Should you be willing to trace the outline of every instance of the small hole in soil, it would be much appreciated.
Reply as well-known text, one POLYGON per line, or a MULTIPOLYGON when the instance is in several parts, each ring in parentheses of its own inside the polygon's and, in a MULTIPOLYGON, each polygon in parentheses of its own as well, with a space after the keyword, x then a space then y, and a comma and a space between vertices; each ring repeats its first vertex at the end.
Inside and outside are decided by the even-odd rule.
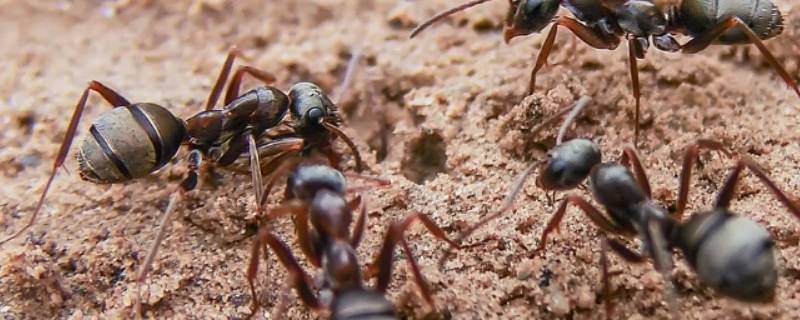
POLYGON ((25 135, 30 135, 36 122, 36 118, 34 113, 30 112, 24 112, 15 116, 15 121, 17 126, 23 131, 25 135))
POLYGON ((439 173, 445 171, 447 162, 446 147, 443 137, 438 133, 434 131, 427 131, 411 141, 407 153, 402 162, 402 174, 410 180, 418 184, 421 184, 428 180, 432 179, 439 173))

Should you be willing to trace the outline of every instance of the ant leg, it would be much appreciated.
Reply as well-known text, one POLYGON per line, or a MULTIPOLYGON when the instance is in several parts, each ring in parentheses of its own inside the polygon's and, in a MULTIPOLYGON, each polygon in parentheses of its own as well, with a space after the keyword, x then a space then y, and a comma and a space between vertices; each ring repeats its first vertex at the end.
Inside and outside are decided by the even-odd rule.
MULTIPOLYGON (((253 297, 253 313, 257 312, 258 304, 255 286, 255 280, 257 276, 259 261, 260 246, 264 244, 268 245, 277 256, 279 260, 286 269, 289 275, 289 281, 296 290, 298 295, 303 303, 310 308, 317 310, 324 308, 322 304, 313 292, 310 278, 297 261, 286 244, 275 236, 267 227, 262 227, 254 244, 249 265, 247 272, 247 278, 253 297)), ((264 249, 265 256, 268 252, 264 249)))
MULTIPOLYGON (((557 29, 559 25, 565 27, 581 40, 590 46, 597 49, 603 49, 614 50, 619 44, 619 39, 615 37, 609 37, 598 30, 592 29, 569 17, 559 17, 554 23, 550 29, 546 38, 538 55, 534 66, 531 72, 528 94, 533 94, 536 82, 536 76, 539 70, 545 65, 550 52, 554 45, 555 37, 557 33, 557 29)), ((505 39, 507 43, 513 35, 513 29, 507 29, 505 39)))
POLYGON ((233 164, 246 149, 249 143, 247 140, 249 140, 249 134, 246 132, 238 135, 231 138, 231 142, 227 144, 227 148, 222 154, 215 162, 221 167, 225 167, 233 164))
POLYGON ((538 123, 535 127, 530 130, 530 134, 536 134, 545 127, 550 125, 565 115, 567 115, 558 132, 558 135, 556 141, 556 145, 561 144, 563 137, 566 133, 567 129, 577 118, 577 117, 588 104, 591 100, 591 98, 587 96, 582 96, 576 103, 568 107, 563 108, 547 118, 544 119, 538 123))
POLYGON ((254 136, 249 128, 241 134, 233 138, 231 143, 229 143, 228 148, 216 162, 221 166, 227 166, 231 164, 247 149, 250 157, 250 172, 254 189, 256 202, 259 214, 262 212, 262 205, 263 187, 260 154, 257 148, 254 136))
POLYGON ((379 267, 376 289, 383 294, 387 289, 391 279, 392 265, 392 251, 399 241, 408 259, 409 264, 415 277, 415 281, 419 287, 425 300, 432 306, 434 305, 430 291, 411 251, 403 237, 404 232, 416 221, 418 220, 426 227, 429 232, 437 238, 448 243, 452 247, 457 249, 461 247, 455 242, 449 239, 444 231, 432 220, 426 215, 418 212, 408 216, 402 221, 393 223, 388 230, 381 250, 373 265, 379 267))
POLYGON ((350 86, 355 74, 356 68, 359 64, 361 60, 362 56, 360 51, 361 50, 357 49, 352 52, 345 71, 345 74, 340 86, 336 88, 332 96, 333 100, 337 103, 341 103, 343 98, 347 92, 350 86))
POLYGON ((238 66, 228 85, 224 101, 224 105, 229 105, 232 101, 238 97, 243 75, 248 74, 266 84, 272 83, 277 80, 274 75, 268 72, 249 66, 238 66))
MULTIPOLYGON (((301 138, 281 138, 258 146, 257 148, 260 158, 271 158, 283 155, 288 152, 294 153, 299 152, 305 147, 305 141, 301 138)), ((275 164, 270 166, 269 162, 262 166, 262 171, 267 172, 272 172, 276 166, 275 164), (272 170, 265 170, 271 168, 272 166, 272 170)))
POLYGON ((791 198, 768 177, 766 172, 753 160, 749 157, 745 156, 740 156, 740 158, 736 163, 735 167, 731 171, 718 195, 714 205, 715 208, 728 208, 735 192, 735 188, 742 170, 746 167, 759 178, 762 183, 769 189, 778 200, 786 206, 793 215, 800 219, 800 206, 791 198))
POLYGON ((492 0, 474 0, 467 3, 459 5, 437 14, 413 29, 409 37, 409 38, 413 38, 425 29, 436 22, 444 18, 460 11, 462 11, 474 6, 487 2, 492 0))
MULTIPOLYGON (((537 161, 520 174, 512 185, 509 193, 504 200, 503 204, 498 211, 485 217, 478 222, 468 228, 459 235, 456 242, 460 244, 467 238, 480 228, 489 222, 500 217, 514 207, 514 203, 519 194, 522 190, 528 178, 539 165, 540 161, 537 161)), ((447 250, 439 260, 438 264, 440 268, 442 267, 452 253, 452 250, 447 250)))
POLYGON ((298 239, 298 243, 303 253, 312 265, 319 268, 321 265, 321 258, 317 252, 314 249, 312 238, 309 231, 309 226, 308 207, 300 201, 295 199, 273 209, 271 209, 266 219, 268 222, 273 221, 287 215, 293 216, 295 221, 296 231, 298 239))
POLYGON ((656 220, 656 217, 651 216, 647 220, 646 230, 643 233, 643 242, 647 244, 647 248, 654 261, 655 268, 662 276, 664 280, 664 294, 671 313, 671 319, 678 319, 677 300, 677 295, 672 281, 671 272, 673 268, 673 262, 669 244, 665 234, 663 232, 664 220, 656 220))
POLYGON ((89 92, 93 91, 101 95, 104 100, 114 107, 128 106, 132 104, 126 99, 108 87, 97 81, 90 81, 88 85, 84 90, 78 102, 75 107, 72 117, 68 125, 66 133, 55 160, 49 177, 32 215, 24 226, 14 234, 0 241, 0 246, 18 237, 33 225, 43 205, 44 201, 58 171, 63 165, 75 136, 79 122, 85 108, 89 92))
POLYGON ((756 45, 759 50, 776 72, 782 77, 786 84, 794 90, 796 94, 800 97, 800 89, 796 81, 785 69, 772 54, 762 41, 749 26, 736 16, 733 16, 726 19, 710 30, 694 38, 682 46, 682 52, 687 53, 696 53, 704 49, 710 45, 721 35, 729 30, 737 27, 749 38, 752 43, 756 45))
POLYGON ((350 241, 350 245, 356 250, 363 239, 365 231, 366 217, 367 210, 366 209, 366 201, 362 201, 361 195, 359 195, 352 200, 348 202, 347 207, 352 211, 359 210, 359 215, 356 221, 350 241))
POLYGON ((637 62, 637 53, 643 53, 643 49, 640 47, 640 43, 635 38, 631 38, 628 43, 629 53, 629 64, 632 89, 635 101, 634 124, 634 146, 638 146, 638 142, 640 121, 640 87, 637 62))
POLYGON ((137 319, 141 319, 143 314, 142 311, 141 292, 141 288, 146 279, 153 261, 164 238, 167 232, 167 228, 172 219, 172 215, 175 211, 175 205, 183 199, 185 190, 179 188, 178 190, 172 193, 166 209, 161 218, 155 241, 152 244, 144 262, 140 268, 136 280, 136 285, 137 291, 135 303, 135 310, 137 319))
POLYGON ((609 266, 607 252, 609 248, 626 261, 633 264, 640 264, 646 262, 645 257, 629 249, 623 244, 613 239, 610 239, 603 235, 601 243, 601 263, 603 288, 604 304, 606 311, 606 318, 610 320, 614 308, 611 299, 611 287, 610 282, 612 274, 609 271, 609 266))
POLYGON ((611 302, 611 291, 610 280, 611 276, 609 270, 609 266, 607 254, 608 249, 609 245, 608 241, 609 239, 603 234, 601 244, 601 256, 600 260, 602 273, 602 287, 603 303, 605 308, 606 316, 606 320, 611 319, 611 315, 613 312, 613 305, 611 302))
POLYGON ((652 198, 651 187, 647 175, 634 148, 628 147, 623 148, 623 153, 619 161, 623 165, 627 167, 632 166, 636 175, 637 180, 648 198, 652 198))
POLYGON ((546 241, 549 234, 558 227, 564 216, 568 204, 572 203, 575 205, 588 216, 591 221, 602 230, 609 233, 626 235, 629 233, 615 224, 607 218, 597 209, 587 201, 575 195, 568 195, 563 201, 548 223, 541 237, 539 246, 534 253, 539 252, 544 250, 546 245, 546 241))
MULTIPOLYGON (((277 182, 279 178, 284 176, 288 171, 296 167, 297 165, 302 159, 301 157, 295 157, 297 153, 291 152, 287 152, 270 160, 270 162, 263 166, 267 168, 266 172, 270 172, 270 176, 264 189, 261 199, 262 205, 266 204, 272 189, 277 182)), ((285 199, 290 199, 289 195, 291 190, 287 188, 285 199)))
POLYGON ((371 190, 376 187, 380 188, 392 185, 391 184, 391 180, 379 177, 373 176, 363 175, 351 173, 343 173, 344 176, 349 180, 355 179, 362 180, 364 183, 357 185, 352 185, 347 187, 346 193, 355 193, 367 191, 371 190))
POLYGON ((587 96, 582 96, 571 108, 570 112, 565 119, 563 124, 559 129, 556 140, 557 145, 562 143, 567 130, 570 125, 576 121, 577 117, 585 108, 591 101, 591 98, 587 96))
POLYGON ((675 211, 671 216, 677 221, 681 221, 684 212, 688 201, 688 196, 693 165, 697 160, 699 156, 699 152, 701 148, 719 151, 729 157, 732 156, 722 143, 716 141, 704 139, 698 139, 686 149, 684 156, 682 170, 680 175, 680 179, 677 206, 675 211))
POLYGON ((323 120, 322 124, 326 129, 334 134, 343 140, 347 144, 354 156, 356 164, 356 171, 359 172, 363 171, 364 166, 362 161, 361 156, 356 145, 347 135, 334 125, 328 122, 324 121, 323 120))
POLYGON ((262 205, 263 187, 261 165, 259 154, 256 144, 254 135, 248 129, 245 134, 246 134, 248 143, 248 148, 250 156, 250 163, 252 178, 252 182, 254 187, 256 203, 260 213, 262 209, 262 205))
POLYGON ((137 292, 135 304, 135 311, 138 319, 142 318, 141 295, 140 290, 150 270, 152 263, 156 256, 161 243, 165 236, 177 203, 183 199, 185 193, 193 190, 196 186, 198 178, 197 171, 202 161, 202 153, 196 149, 191 151, 188 157, 188 162, 189 172, 181 183, 179 188, 172 193, 166 209, 161 218, 156 237, 149 250, 144 262, 139 269, 137 276, 137 292))
POLYGON ((268 197, 275 182, 278 176, 283 174, 290 167, 294 167, 294 165, 288 167, 283 163, 303 149, 304 143, 303 139, 293 138, 283 138, 257 147, 257 153, 259 158, 264 158, 273 157, 267 162, 259 165, 259 172, 267 172, 270 176, 267 181, 267 186, 261 192, 259 196, 259 207, 267 203, 268 197))
POLYGON ((237 56, 241 57, 242 53, 236 46, 232 46, 229 50, 225 60, 222 68, 208 97, 205 108, 206 111, 213 109, 226 82, 232 66, 234 61, 237 56))

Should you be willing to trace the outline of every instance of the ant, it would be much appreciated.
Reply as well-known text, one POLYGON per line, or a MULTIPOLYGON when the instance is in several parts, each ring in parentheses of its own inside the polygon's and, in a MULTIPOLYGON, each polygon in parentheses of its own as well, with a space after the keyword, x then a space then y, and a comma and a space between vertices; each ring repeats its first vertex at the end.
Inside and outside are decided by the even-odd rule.
MULTIPOLYGON (((329 132, 345 141, 353 153, 360 172, 362 165, 360 156, 354 144, 338 127, 341 122, 333 104, 318 86, 305 82, 294 85, 287 94, 266 84, 276 81, 273 74, 248 66, 239 66, 228 81, 235 58, 242 55, 238 48, 231 47, 219 75, 209 95, 204 110, 184 121, 163 107, 153 103, 132 103, 112 89, 98 81, 91 81, 82 94, 76 106, 47 183, 29 220, 20 230, 0 242, 4 244, 16 238, 33 225, 57 173, 63 165, 73 141, 90 92, 95 91, 114 108, 99 115, 90 128, 91 135, 85 138, 76 154, 81 179, 98 184, 111 184, 132 181, 153 173, 175 158, 182 144, 188 147, 187 164, 189 171, 173 192, 161 220, 156 237, 137 276, 137 283, 142 284, 156 255, 176 205, 186 193, 195 189, 198 181, 198 171, 204 158, 221 167, 229 166, 245 153, 249 153, 251 174, 257 202, 260 208, 263 191, 261 157, 283 158, 293 154, 308 152, 315 147, 332 159, 339 159, 331 147, 333 139, 329 132), (266 144, 257 143, 267 132, 282 123, 287 113, 291 114, 291 132, 266 144), (240 95, 243 75, 249 75, 265 84, 240 95), (214 109, 227 81, 227 89, 222 109, 214 109)), ((137 300, 137 314, 141 315, 141 308, 137 300)), ((265 169, 271 169, 268 162, 265 169)))
MULTIPOLYGON (((770 179, 765 171, 752 159, 744 154, 739 156, 719 192, 713 207, 683 221, 683 213, 687 205, 692 168, 702 149, 717 151, 731 157, 731 153, 719 142, 701 139, 687 147, 684 155, 676 209, 670 214, 652 199, 651 188, 645 171, 635 150, 629 146, 625 148, 618 162, 601 162, 600 148, 592 141, 585 139, 573 139, 555 146, 540 170, 537 183, 546 190, 567 190, 575 188, 588 177, 593 196, 606 210, 606 215, 579 195, 568 195, 560 204, 544 229, 536 252, 543 252, 549 234, 558 228, 569 204, 575 205, 598 227, 605 233, 629 238, 638 237, 645 245, 644 254, 636 253, 620 242, 604 237, 602 262, 605 297, 609 295, 609 277, 605 249, 610 248, 625 260, 632 263, 643 263, 648 255, 654 260, 655 268, 667 278, 672 265, 671 250, 676 247, 683 253, 692 269, 696 271, 700 280, 724 295, 744 302, 769 302, 774 299, 777 277, 774 242, 766 229, 753 221, 734 213, 728 208, 735 195, 735 188, 744 169, 749 169, 792 214, 800 219, 800 206, 770 179)), ((459 237, 458 243, 483 225, 511 209, 513 202, 537 164, 528 168, 514 183, 502 209, 479 222, 459 237)), ((574 118, 574 111, 560 130, 559 139, 574 118)), ((611 306, 606 304, 607 314, 611 313, 611 306)), ((577 111, 585 105, 578 104, 577 111)))
MULTIPOLYGON (((796 81, 775 58, 762 42, 780 34, 784 30, 782 12, 769 0, 751 0, 745 1, 726 0, 509 0, 509 8, 504 25, 504 39, 507 43, 515 37, 539 32, 552 24, 531 72, 528 93, 534 93, 537 72, 544 66, 553 47, 558 26, 565 27, 586 44, 596 49, 615 50, 623 37, 628 40, 630 74, 635 105, 634 128, 634 145, 638 145, 640 109, 640 90, 637 59, 643 59, 651 41, 657 49, 669 52, 696 53, 705 49, 712 44, 734 45, 739 44, 755 44, 772 67, 800 97, 800 89, 796 81), (574 17, 556 16, 560 5, 569 10, 574 17), (684 44, 679 44, 675 35, 687 35, 693 39, 684 44)), ((434 23, 448 16, 491 0, 474 0, 439 13, 416 27, 411 34, 412 38, 434 23)))
MULTIPOLYGON (((459 248, 432 219, 421 213, 414 213, 389 227, 379 254, 369 271, 377 271, 377 284, 375 289, 364 288, 361 267, 356 256, 356 251, 363 237, 366 224, 366 206, 359 195, 348 201, 345 195, 359 191, 358 187, 346 187, 344 175, 336 169, 326 165, 304 163, 295 167, 288 177, 287 190, 290 199, 285 203, 269 211, 268 221, 289 215, 294 218, 300 249, 311 265, 323 271, 323 289, 330 289, 334 296, 328 305, 315 295, 311 278, 301 267, 288 246, 273 233, 266 223, 261 226, 253 246, 247 277, 253 298, 253 315, 259 307, 255 286, 262 247, 265 256, 272 250, 289 273, 289 280, 303 304, 315 310, 328 309, 332 319, 396 319, 393 304, 384 297, 391 279, 393 251, 398 242, 406 255, 416 283, 427 303, 433 305, 431 293, 403 235, 416 221, 421 222, 431 234, 453 247, 459 248), (356 209, 359 213, 352 234, 350 228, 356 209)), ((387 186, 388 181, 379 183, 387 186)))

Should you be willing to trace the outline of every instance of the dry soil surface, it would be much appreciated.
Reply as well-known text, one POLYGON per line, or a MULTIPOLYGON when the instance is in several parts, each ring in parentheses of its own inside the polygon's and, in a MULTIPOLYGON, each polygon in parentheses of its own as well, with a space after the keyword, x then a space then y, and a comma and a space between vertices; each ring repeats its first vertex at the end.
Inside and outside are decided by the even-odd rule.
MULTIPOLYGON (((88 80, 100 80, 134 101, 157 102, 184 118, 200 110, 230 45, 239 45, 255 66, 277 74, 276 86, 286 91, 295 81, 313 81, 332 93, 339 85, 352 55, 360 57, 352 83, 339 99, 346 128, 367 160, 370 174, 392 179, 392 187, 369 191, 369 226, 358 256, 364 264, 375 257, 388 224, 418 210, 429 215, 452 236, 500 206, 514 178, 553 145, 553 129, 534 136, 528 132, 539 120, 587 94, 595 99, 572 133, 599 141, 607 160, 616 159, 632 138, 632 106, 624 45, 616 51, 594 50, 579 42, 571 53, 569 35, 560 34, 550 65, 542 71, 535 95, 525 96, 530 65, 544 38, 538 34, 503 44, 501 28, 507 1, 496 1, 455 16, 409 41, 412 26, 459 1, 346 0, 252 1, 199 0, 193 1, 0 1, 0 212, 0 229, 4 237, 22 225, 34 208, 66 130, 71 111, 88 80)), ((135 275, 145 256, 170 190, 186 171, 180 161, 142 180, 123 185, 97 185, 82 181, 72 152, 52 189, 36 225, 18 239, 0 248, 0 315, 5 319, 130 317, 136 290, 135 275)), ((602 315, 598 230, 577 209, 571 209, 544 254, 531 252, 555 206, 532 182, 525 187, 513 212, 491 223, 467 241, 476 245, 457 253, 440 271, 435 264, 445 246, 418 226, 406 236, 435 294, 435 310, 421 299, 403 255, 398 252, 389 297, 403 317, 418 319, 560 318, 595 319, 602 315)), ((779 185, 795 194, 800 193, 800 100, 767 65, 754 47, 715 47, 693 56, 652 51, 640 62, 644 124, 639 151, 659 202, 674 207, 683 149, 698 137, 715 139, 756 159, 779 185)), ((253 237, 229 241, 254 230, 254 201, 248 176, 220 170, 182 203, 142 293, 147 318, 246 318, 252 301, 244 278, 253 237)), ((767 227, 777 243, 781 268, 777 299, 770 305, 746 305, 723 297, 703 286, 679 254, 673 276, 679 311, 685 319, 800 319, 800 223, 748 173, 731 208, 767 227)), ((614 256, 611 260, 614 319, 667 318, 663 281, 651 264, 629 265, 614 256)), ((260 317, 300 319, 322 317, 297 302, 295 292, 285 290, 286 275, 273 258, 258 278, 260 317)), ((710 207, 732 161, 706 152, 692 184, 689 213, 710 207)), ((767 43, 796 79, 800 74, 800 5, 779 1, 788 20, 785 33, 767 43)), ((109 107, 93 96, 78 132, 84 137, 90 122, 109 107)), ((288 220, 278 223, 278 233, 294 245, 293 224, 288 220)))

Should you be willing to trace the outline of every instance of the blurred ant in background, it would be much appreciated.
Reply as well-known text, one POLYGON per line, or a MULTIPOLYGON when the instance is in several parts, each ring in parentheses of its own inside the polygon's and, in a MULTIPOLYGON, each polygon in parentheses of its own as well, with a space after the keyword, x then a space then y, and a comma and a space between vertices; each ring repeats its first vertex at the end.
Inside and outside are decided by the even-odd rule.
MULTIPOLYGON (((712 44, 732 45, 741 44, 755 44, 771 66, 800 97, 800 90, 796 81, 775 58, 762 42, 782 33, 784 28, 782 12, 769 0, 595 0, 510 0, 504 26, 504 40, 508 42, 515 37, 541 32, 547 25, 551 26, 531 72, 528 93, 532 93, 535 88, 537 72, 544 66, 553 47, 558 26, 565 27, 586 44, 596 49, 615 50, 623 38, 628 40, 630 75, 635 102, 634 131, 634 146, 638 145, 640 109, 640 87, 638 75, 637 59, 643 59, 651 43, 659 50, 670 52, 695 53, 703 50, 712 44), (567 9, 574 17, 556 16, 560 6, 567 9), (675 35, 685 35, 693 38, 686 43, 679 44, 675 35)), ((419 25, 410 34, 411 39, 431 25, 447 16, 491 0, 473 0, 440 13, 419 25)))

